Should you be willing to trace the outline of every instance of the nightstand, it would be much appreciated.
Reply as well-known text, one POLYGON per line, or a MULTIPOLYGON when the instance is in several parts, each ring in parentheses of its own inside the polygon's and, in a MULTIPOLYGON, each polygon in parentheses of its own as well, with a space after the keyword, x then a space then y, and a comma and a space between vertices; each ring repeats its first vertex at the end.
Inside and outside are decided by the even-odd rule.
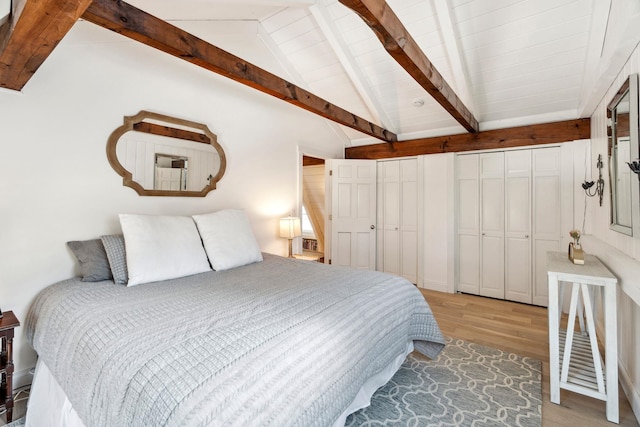
POLYGON ((14 404, 13 399, 13 374, 14 370, 13 359, 13 347, 14 329, 20 325, 19 321, 12 311, 3 312, 3 316, 0 320, 0 338, 2 341, 0 357, 0 373, 1 377, 0 400, 0 408, 6 408, 6 420, 8 424, 12 421, 13 409, 14 404))

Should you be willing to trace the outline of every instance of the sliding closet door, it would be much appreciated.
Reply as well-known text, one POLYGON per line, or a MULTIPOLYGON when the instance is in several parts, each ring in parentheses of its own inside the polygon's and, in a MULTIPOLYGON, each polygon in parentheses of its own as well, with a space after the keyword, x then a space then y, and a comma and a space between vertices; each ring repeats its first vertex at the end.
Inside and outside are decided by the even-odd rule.
POLYGON ((479 155, 457 155, 456 160, 456 186, 457 192, 456 196, 457 250, 457 291, 476 295, 480 294, 480 231, 479 220, 480 216, 479 209, 479 155))
POLYGON ((481 232, 480 267, 481 274, 480 283, 480 295, 504 299, 504 273, 504 152, 480 154, 480 228, 481 232))
POLYGON ((532 300, 531 277, 531 241, 530 237, 531 215, 531 150, 505 151, 505 239, 506 244, 505 251, 505 299, 530 304, 532 300))

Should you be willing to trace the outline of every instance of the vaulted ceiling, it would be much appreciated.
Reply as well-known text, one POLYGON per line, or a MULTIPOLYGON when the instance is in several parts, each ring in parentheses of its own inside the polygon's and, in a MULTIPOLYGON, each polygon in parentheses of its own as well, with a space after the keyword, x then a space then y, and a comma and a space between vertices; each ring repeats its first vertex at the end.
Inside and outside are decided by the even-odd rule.
MULTIPOLYGON (((607 85, 599 81, 603 71, 596 69, 606 48, 607 37, 614 29, 606 27, 612 16, 624 14, 637 15, 640 9, 636 1, 584 0, 387 0, 387 4, 402 23, 421 52, 479 124, 480 130, 484 130, 589 117, 607 85)), ((385 48, 368 22, 341 3, 350 4, 349 0, 129 0, 130 4, 258 66, 396 135, 401 140, 465 133, 469 130, 432 96, 385 48)), ((346 126, 335 125, 349 138, 347 145, 356 146, 380 141, 346 126)), ((376 0, 361 3, 385 4, 376 0)), ((437 89, 446 91, 436 80, 437 89)), ((400 37, 401 45, 408 39, 400 37)))

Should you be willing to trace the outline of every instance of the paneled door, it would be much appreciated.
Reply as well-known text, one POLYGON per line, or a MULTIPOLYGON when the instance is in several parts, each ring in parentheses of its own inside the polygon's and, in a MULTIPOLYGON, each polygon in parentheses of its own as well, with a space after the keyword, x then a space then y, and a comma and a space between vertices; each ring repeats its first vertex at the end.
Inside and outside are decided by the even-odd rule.
POLYGON ((505 151, 505 299, 525 303, 532 303, 531 274, 531 160, 532 154, 531 150, 505 151))
POLYGON ((409 158, 408 159, 379 161, 377 165, 378 197, 378 250, 377 269, 386 272, 402 276, 414 284, 418 284, 418 269, 419 249, 418 245, 419 215, 419 206, 421 199, 418 189, 419 185, 418 176, 422 171, 420 158, 409 158))
POLYGON ((331 160, 330 164, 331 186, 331 263, 361 269, 376 270, 376 265, 376 173, 376 160, 331 160))
POLYGON ((505 243, 504 216, 504 152, 481 154, 479 158, 480 178, 480 229, 481 233, 480 272, 480 295, 503 299, 505 286, 504 267, 504 247, 505 243))
POLYGON ((462 155, 456 157, 457 191, 456 197, 457 229, 457 253, 458 291, 478 295, 480 291, 480 249, 479 212, 479 155, 462 155))
POLYGON ((548 302, 548 280, 546 266, 546 252, 551 251, 560 251, 561 236, 569 231, 562 231, 561 212, 562 207, 561 190, 561 147, 551 147, 541 149, 532 150, 532 169, 533 215, 532 219, 533 243, 533 304, 546 306, 548 302))

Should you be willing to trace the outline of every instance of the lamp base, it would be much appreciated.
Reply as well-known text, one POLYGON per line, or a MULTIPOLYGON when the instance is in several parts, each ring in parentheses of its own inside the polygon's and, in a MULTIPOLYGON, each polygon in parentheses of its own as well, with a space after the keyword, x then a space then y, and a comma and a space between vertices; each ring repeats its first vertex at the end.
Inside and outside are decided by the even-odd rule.
POLYGON ((288 239, 289 245, 288 257, 290 258, 294 258, 292 252, 292 239, 288 239))

